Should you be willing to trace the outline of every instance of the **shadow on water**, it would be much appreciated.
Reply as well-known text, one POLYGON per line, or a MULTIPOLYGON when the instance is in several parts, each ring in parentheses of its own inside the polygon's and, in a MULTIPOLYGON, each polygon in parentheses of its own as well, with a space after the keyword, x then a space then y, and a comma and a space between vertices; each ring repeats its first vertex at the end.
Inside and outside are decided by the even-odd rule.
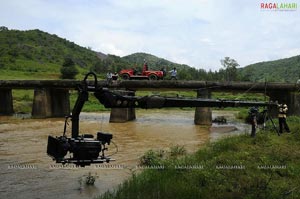
MULTIPOLYGON (((64 118, 54 119, 27 119, 19 114, 14 117, 0 117, 0 173, 1 177, 0 186, 0 198, 70 198, 91 198, 115 187, 131 175, 130 169, 136 166, 139 158, 148 150, 153 149, 168 149, 172 146, 177 145, 184 145, 188 152, 194 152, 206 143, 212 140, 218 139, 224 135, 229 135, 241 133, 245 132, 245 126, 241 125, 234 121, 234 113, 230 112, 214 112, 213 115, 224 114, 229 117, 229 125, 223 126, 214 125, 210 128, 193 125, 194 111, 185 111, 184 110, 137 110, 137 120, 125 123, 109 123, 109 113, 81 113, 80 133, 87 133, 95 135, 97 131, 109 132, 113 134, 113 140, 117 145, 119 152, 112 157, 117 160, 109 164, 101 165, 94 165, 83 168, 77 168, 72 165, 63 166, 55 163, 46 155, 47 135, 58 136, 62 135, 64 122, 64 118), (89 172, 97 178, 94 186, 85 186, 83 182, 89 172)), ((116 151, 116 147, 110 144, 108 154, 112 154, 116 151)), ((70 136, 70 127, 68 133, 70 136)))

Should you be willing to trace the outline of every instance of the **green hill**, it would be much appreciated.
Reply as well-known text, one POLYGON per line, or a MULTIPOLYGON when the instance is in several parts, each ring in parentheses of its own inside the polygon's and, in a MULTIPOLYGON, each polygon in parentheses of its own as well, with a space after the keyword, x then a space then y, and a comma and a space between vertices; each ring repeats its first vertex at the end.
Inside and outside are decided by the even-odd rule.
POLYGON ((0 70, 3 72, 1 76, 4 78, 21 78, 25 79, 32 78, 59 78, 60 72, 60 68, 66 56, 71 56, 80 71, 85 72, 99 60, 95 52, 62 38, 39 30, 30 30, 26 31, 14 30, 9 30, 3 27, 0 29, 0 70))
POLYGON ((239 69, 239 72, 242 80, 247 81, 265 81, 265 80, 269 82, 296 82, 300 77, 300 55, 292 57, 278 60, 258 63, 249 65, 243 68, 239 69))
MULTIPOLYGON (((37 29, 24 31, 16 30, 11 30, 2 26, 0 29, 0 79, 56 79, 60 78, 60 69, 66 56, 71 56, 79 72, 76 79, 81 79, 83 75, 89 71, 94 71, 104 78, 107 71, 118 72, 122 69, 134 67, 142 69, 144 58, 148 63, 150 69, 159 70, 163 67, 168 71, 175 67, 178 69, 178 78, 182 80, 224 80, 226 73, 224 69, 214 72, 201 69, 196 69, 184 64, 179 64, 145 53, 136 53, 123 57, 112 55, 107 55, 103 53, 93 51, 89 48, 82 47, 68 40, 61 38, 54 34, 50 34, 37 29)), ((274 61, 257 63, 238 69, 238 80, 245 81, 264 81, 295 82, 300 76, 300 55, 293 57, 274 61)))
POLYGON ((180 70, 186 68, 190 68, 190 66, 186 65, 178 64, 167 60, 162 58, 157 57, 153 55, 145 53, 136 53, 123 57, 122 58, 122 59, 130 63, 135 64, 142 67, 144 62, 144 60, 146 60, 150 69, 160 70, 163 67, 171 70, 171 69, 175 67, 180 70))
POLYGON ((197 72, 198 70, 187 65, 177 64, 150 54, 142 53, 137 53, 123 57, 113 55, 109 55, 99 52, 95 52, 88 48, 82 47, 68 40, 61 38, 54 34, 50 34, 37 29, 24 31, 16 30, 10 30, 5 27, 0 27, 0 79, 56 79, 60 77, 60 69, 66 56, 71 56, 80 72, 77 78, 82 78, 82 75, 89 71, 93 71, 103 76, 108 71, 117 72, 125 68, 138 67, 142 68, 144 59, 146 59, 150 68, 157 70, 164 68, 169 71, 174 67, 181 71, 179 75, 179 79, 198 79, 197 72))

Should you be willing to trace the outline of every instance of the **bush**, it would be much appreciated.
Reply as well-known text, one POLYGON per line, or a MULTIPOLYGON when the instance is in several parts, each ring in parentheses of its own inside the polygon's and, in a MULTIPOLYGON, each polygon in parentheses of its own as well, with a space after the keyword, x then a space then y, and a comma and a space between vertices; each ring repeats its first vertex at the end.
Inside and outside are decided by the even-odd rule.
POLYGON ((75 68, 75 64, 71 57, 66 57, 62 67, 61 70, 61 78, 64 79, 75 79, 75 76, 79 73, 76 67, 75 68))
POLYGON ((156 151, 150 150, 146 152, 140 159, 140 165, 143 166, 153 166, 158 165, 160 164, 162 159, 164 155, 164 152, 162 151, 156 151))
POLYGON ((176 146, 172 146, 170 149, 170 155, 171 157, 175 157, 183 155, 186 155, 186 148, 185 150, 184 146, 174 145, 176 146))

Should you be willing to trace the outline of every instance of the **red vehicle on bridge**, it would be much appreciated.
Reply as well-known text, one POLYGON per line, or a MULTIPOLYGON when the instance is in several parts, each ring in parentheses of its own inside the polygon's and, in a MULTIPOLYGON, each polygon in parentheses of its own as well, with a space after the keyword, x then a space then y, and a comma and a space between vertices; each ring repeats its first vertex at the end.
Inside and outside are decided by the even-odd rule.
POLYGON ((163 79, 166 74, 164 70, 163 69, 159 71, 152 70, 148 70, 147 62, 146 64, 145 62, 143 68, 142 73, 138 72, 135 68, 128 69, 124 69, 119 72, 119 76, 124 80, 137 79, 141 79, 156 80, 163 79))

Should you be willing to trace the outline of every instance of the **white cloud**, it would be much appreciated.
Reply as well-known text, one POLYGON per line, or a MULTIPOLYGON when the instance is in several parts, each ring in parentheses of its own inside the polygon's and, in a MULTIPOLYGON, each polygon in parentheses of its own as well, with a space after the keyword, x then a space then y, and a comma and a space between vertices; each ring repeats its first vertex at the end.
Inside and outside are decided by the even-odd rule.
POLYGON ((296 55, 300 55, 300 48, 298 47, 299 48, 294 48, 287 50, 287 51, 283 56, 282 58, 296 56, 296 55))
MULTIPOLYGON (((86 47, 89 46, 98 51, 122 56, 137 52, 146 52, 183 64, 188 64, 195 67, 215 70, 221 67, 220 60, 225 56, 229 56, 235 59, 243 66, 268 59, 277 59, 299 54, 300 32, 300 8, 295 12, 262 12, 259 7, 261 0, 240 1, 236 0, 221 1, 213 0, 121 0, 91 0, 87 1, 81 0, 68 1, 50 0, 29 0, 25 1, 11 0, 1 2, 0 11, 0 24, 14 29, 40 29, 67 39, 86 47)), ((296 1, 300 7, 300 0, 296 1)))

